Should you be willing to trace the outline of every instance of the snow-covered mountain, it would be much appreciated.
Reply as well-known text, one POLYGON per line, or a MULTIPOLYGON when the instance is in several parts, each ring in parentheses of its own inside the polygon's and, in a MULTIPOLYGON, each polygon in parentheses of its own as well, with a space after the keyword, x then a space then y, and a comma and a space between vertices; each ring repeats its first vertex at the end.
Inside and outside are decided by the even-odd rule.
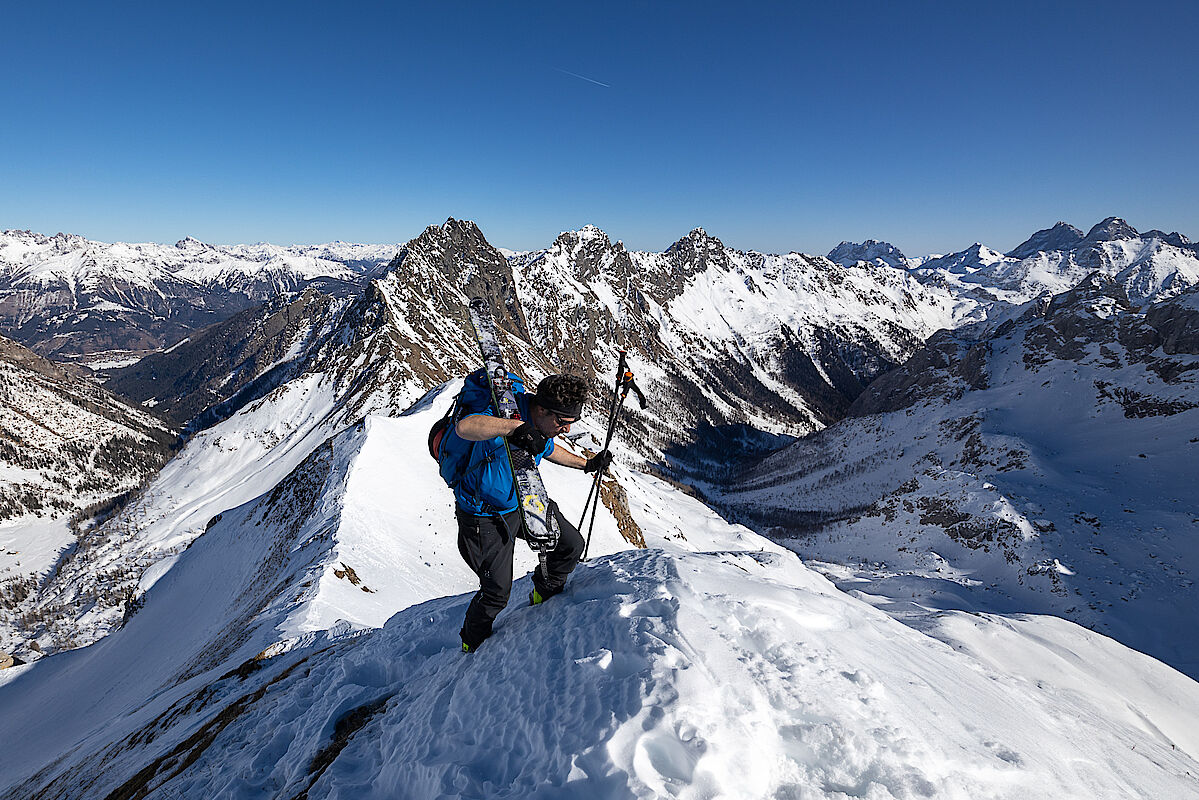
POLYGON ((311 285, 338 296, 356 292, 367 276, 391 259, 399 246, 332 243, 323 245, 282 247, 265 244, 226 247, 205 244, 189 237, 173 245, 95 242, 76 235, 60 234, 50 237, 27 231, 0 232, 0 330, 43 355, 79 360, 101 369, 116 364, 126 364, 184 338, 187 334, 285 292, 298 292, 311 285))
POLYGON ((827 254, 828 259, 843 266, 850 266, 860 261, 879 264, 901 269, 909 267, 911 262, 899 249, 890 243, 867 238, 864 242, 858 243, 843 241, 827 254))
MULTIPOLYGON (((597 359, 614 365, 616 344, 627 345, 669 394, 700 407, 682 410, 691 417, 752 424, 777 432, 804 433, 839 417, 866 383, 907 356, 931 332, 951 322, 953 301, 946 292, 924 288, 897 270, 865 263, 842 267, 820 257, 768 255, 731 250, 698 229, 662 253, 631 253, 594 227, 562 234, 550 249, 506 255, 489 244, 475 225, 453 221, 433 227, 404 247, 377 282, 377 292, 398 324, 402 350, 437 352, 446 338, 445 319, 454 319, 463 330, 451 352, 398 365, 415 391, 447 379, 474 361, 461 310, 464 298, 475 293, 495 298, 532 369, 542 374, 567 367, 595 377, 597 359)), ((310 310, 281 312, 283 300, 239 315, 138 364, 112 373, 111 386, 135 399, 189 418, 207 403, 223 401, 286 354, 298 355, 299 323, 288 329, 246 370, 243 353, 258 352, 287 319, 312 318, 310 310)), ((665 440, 675 444, 679 435, 666 432, 665 440)), ((667 419, 667 427, 687 420, 667 419)))
MULTIPOLYGON (((1199 312, 1194 290, 1134 303, 1121 281, 1099 272, 1069 293, 1017 307, 885 264, 735 251, 698 228, 663 253, 632 253, 594 227, 562 234, 549 249, 501 253, 471 223, 449 219, 410 242, 356 294, 275 298, 124 372, 140 401, 192 421, 188 443, 119 514, 87 531, 0 624, 0 648, 33 663, 0 673, 0 714, 21 736, 0 751, 0 797, 855 796, 1184 797, 1195 788, 1199 688, 1191 647, 1188 526, 1199 514, 1187 491, 1193 479, 1199 312), (424 452, 426 433, 479 358, 462 310, 474 294, 491 299, 510 359, 530 380, 568 368, 605 387, 622 345, 652 405, 623 429, 591 553, 566 594, 542 607, 505 610, 496 636, 471 658, 457 652, 457 625, 475 582, 456 554, 451 498, 424 452), (778 543, 729 522, 642 468, 687 480, 778 543), (815 431, 754 466, 754 452, 815 431), (1122 644, 1062 619, 1026 615, 1049 611, 1114 635, 1122 644), (831 584, 779 545, 816 559, 831 584), (969 315, 988 321, 932 335, 969 315)), ((586 475, 546 466, 546 484, 571 517, 590 487, 586 475)), ((592 408, 572 447, 597 447, 603 422, 592 408)), ((518 575, 534 561, 518 547, 518 575)))
POLYGON ((176 434, 164 421, 127 404, 89 380, 40 356, 0 335, 0 520, 39 512, 49 515, 69 514, 133 488, 163 465, 176 434))
MULTIPOLYGON (((929 634, 907 627, 808 570, 791 553, 721 519, 668 485, 618 466, 615 476, 628 491, 627 509, 650 548, 631 548, 608 509, 602 509, 591 560, 576 572, 566 593, 537 608, 512 606, 499 617, 496 634, 473 656, 459 653, 456 632, 474 581, 454 552, 449 494, 425 463, 410 458, 451 393, 444 391, 401 418, 369 417, 319 446, 274 487, 223 514, 154 581, 124 627, 95 644, 0 673, 0 708, 14 735, 0 751, 0 796, 7 798, 162 797, 391 798, 461 797, 945 796, 1010 798, 1078 793, 1097 798, 1184 797, 1195 789, 1199 684, 1140 654, 1062 620, 944 614, 929 634)), ((547 466, 551 492, 570 508, 581 502, 588 476, 547 466)), ((533 554, 520 547, 518 572, 532 567, 533 554)))
POLYGON ((804 434, 843 414, 865 383, 907 354, 946 317, 947 295, 924 289, 900 270, 869 265, 842 268, 825 259, 738 253, 698 229, 663 254, 630 254, 595 228, 562 235, 552 249, 506 258, 488 243, 474 223, 451 220, 422 232, 353 302, 269 306, 218 326, 129 370, 149 404, 179 413, 202 391, 217 403, 190 425, 199 432, 134 503, 106 525, 88 534, 35 595, 28 598, 7 635, 50 652, 92 641, 120 625, 124 607, 140 594, 139 574, 188 545, 213 516, 251 498, 292 469, 326 438, 372 413, 399 414, 429 389, 474 369, 479 356, 463 312, 469 296, 489 296, 497 309, 510 358, 535 381, 549 372, 571 370, 591 377, 604 392, 621 342, 653 406, 653 414, 629 414, 625 436, 643 462, 676 475, 729 469, 727 450, 778 446, 777 434, 804 434))
POLYGON ((977 243, 966 250, 924 262, 911 270, 923 283, 944 287, 987 304, 997 300, 1003 305, 1018 305, 1044 294, 1057 294, 1069 290, 1095 271, 1116 279, 1133 303, 1140 305, 1173 296, 1199 283, 1199 247, 1181 234, 1152 230, 1141 234, 1119 217, 1110 217, 1095 225, 1087 234, 1064 222, 1036 233, 1005 255, 977 243))
POLYGON ((947 293, 925 289, 898 270, 864 263, 843 267, 820 256, 774 255, 733 250, 699 228, 661 253, 630 252, 594 227, 562 234, 550 249, 515 255, 511 260, 522 305, 528 315, 534 343, 559 363, 578 362, 580 356, 620 342, 631 350, 633 362, 660 399, 658 442, 695 442, 687 433, 703 420, 714 426, 749 426, 774 433, 803 434, 838 418, 865 384, 906 357, 925 337, 951 321, 953 300, 947 293))
POLYGON ((1085 234, 1079 229, 1063 221, 1060 221, 1050 228, 1037 231, 1028 239, 1006 254, 1009 257, 1020 259, 1035 256, 1038 252, 1069 251, 1078 245, 1085 238, 1085 234))
POLYGON ((81 524, 86 525, 96 516, 106 514, 157 473, 169 455, 177 435, 166 422, 126 403, 70 369, 48 361, 0 335, 0 637, 0 651, 29 650, 24 646, 14 648, 10 638, 54 565, 73 547, 81 524))
POLYGON ((1199 524, 1199 507, 1193 487, 1199 467, 1199 287, 1143 307, 1132 302, 1118 278, 1096 273, 1069 292, 1031 302, 985 322, 938 334, 900 368, 876 380, 855 402, 847 419, 766 458, 721 498, 738 517, 774 534, 807 559, 823 562, 842 585, 890 599, 897 614, 918 616, 931 609, 1050 613, 1080 622, 1194 676, 1199 674, 1199 654, 1193 610, 1199 602, 1194 573, 1199 570, 1193 544, 1199 524))

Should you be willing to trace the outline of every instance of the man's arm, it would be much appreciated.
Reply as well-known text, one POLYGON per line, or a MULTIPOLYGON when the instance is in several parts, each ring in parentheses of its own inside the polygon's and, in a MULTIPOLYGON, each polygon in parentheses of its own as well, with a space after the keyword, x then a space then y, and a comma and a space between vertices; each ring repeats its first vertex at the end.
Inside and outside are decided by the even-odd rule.
POLYGON ((557 442, 555 442, 554 450, 544 459, 553 463, 572 468, 579 469, 583 469, 587 465, 587 460, 571 452, 557 442))
POLYGON ((473 414, 463 418, 456 423, 455 431, 460 438, 469 441, 484 441, 499 436, 506 437, 523 424, 522 420, 501 418, 480 414, 473 414))

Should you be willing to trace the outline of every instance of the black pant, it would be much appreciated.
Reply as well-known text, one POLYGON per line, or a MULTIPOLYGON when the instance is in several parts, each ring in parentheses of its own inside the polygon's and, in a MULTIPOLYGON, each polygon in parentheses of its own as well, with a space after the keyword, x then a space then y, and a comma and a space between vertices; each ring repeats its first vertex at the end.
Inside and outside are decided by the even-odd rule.
MULTIPOLYGON (((463 558, 480 579, 480 588, 468 607, 460 634, 464 643, 473 648, 490 636, 495 618, 508 602, 513 579, 513 552, 516 538, 526 538, 519 510, 500 516, 475 516, 457 508, 458 534, 458 547, 463 558)), ((564 587, 567 577, 578 563, 584 551, 584 540, 575 527, 566 521, 555 503, 549 507, 557 520, 560 533, 558 544, 547 556, 547 574, 542 576, 540 563, 533 572, 534 589, 544 598, 560 593, 564 587)))

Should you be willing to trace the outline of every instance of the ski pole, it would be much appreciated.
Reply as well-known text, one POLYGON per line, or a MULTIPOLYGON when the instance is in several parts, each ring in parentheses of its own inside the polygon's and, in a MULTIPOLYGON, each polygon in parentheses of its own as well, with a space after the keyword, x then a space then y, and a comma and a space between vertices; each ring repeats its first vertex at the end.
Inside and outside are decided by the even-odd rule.
MULTIPOLYGON (((647 404, 644 394, 636 384, 632 371, 627 369, 627 351, 621 349, 616 382, 608 419, 608 425, 602 450, 608 450, 617 428, 624 406, 624 402, 630 390, 636 393, 641 408, 645 409, 647 404)), ((579 527, 581 529, 587 516, 588 505, 591 505, 591 515, 588 527, 583 558, 586 559, 594 527, 594 523, 600 500, 600 488, 603 476, 606 471, 606 466, 602 469, 598 470, 584 507, 579 527), (594 495, 594 504, 591 503, 594 495)))
MULTIPOLYGON (((620 349, 615 386, 609 405, 606 419, 607 425, 604 448, 610 440, 612 429, 612 418, 614 414, 623 377, 625 372, 627 350, 620 349)), ((584 504, 578 528, 581 531, 587 516, 587 510, 598 487, 598 476, 594 479, 584 504)))
MULTIPOLYGON (((583 560, 586 560, 593 532, 596 515, 601 500, 600 489, 602 478, 607 469, 606 465, 597 471, 593 486, 595 490, 595 500, 591 507, 591 512, 584 549, 583 560)), ((610 430, 614 432, 615 426, 623 406, 623 401, 628 392, 622 392, 620 401, 614 414, 610 430)), ((586 514, 586 506, 583 513, 586 514)))

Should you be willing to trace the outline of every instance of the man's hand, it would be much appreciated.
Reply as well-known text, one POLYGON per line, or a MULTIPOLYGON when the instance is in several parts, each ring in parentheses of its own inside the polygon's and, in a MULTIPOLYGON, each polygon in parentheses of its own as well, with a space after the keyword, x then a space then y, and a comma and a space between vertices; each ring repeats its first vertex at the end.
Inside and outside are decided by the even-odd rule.
POLYGON ((534 427, 531 422, 525 422, 510 433, 507 438, 510 444, 523 450, 534 456, 540 455, 544 450, 549 439, 534 427))
POLYGON ((612 463, 612 454, 607 450, 603 450, 588 460, 583 468, 583 472, 590 473, 604 470, 612 463))

